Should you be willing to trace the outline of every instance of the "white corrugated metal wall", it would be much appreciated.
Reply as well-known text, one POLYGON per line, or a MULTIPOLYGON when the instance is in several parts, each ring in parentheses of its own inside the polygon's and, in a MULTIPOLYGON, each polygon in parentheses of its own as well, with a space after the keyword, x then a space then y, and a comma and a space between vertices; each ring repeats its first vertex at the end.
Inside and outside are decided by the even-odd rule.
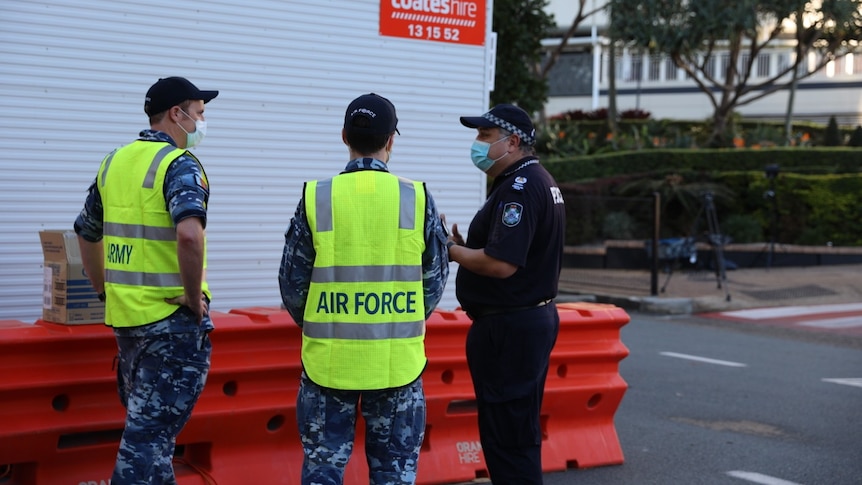
MULTIPOLYGON (((206 167, 212 187, 208 227, 210 275, 217 310, 281 303, 276 279, 285 233, 305 180, 331 176, 341 170, 349 157, 339 135, 345 107, 354 96, 373 91, 390 98, 398 108, 400 136, 393 146, 392 172, 426 182, 447 220, 465 228, 484 198, 484 176, 469 162, 469 145, 475 133, 459 125, 458 115, 482 113, 487 107, 487 92, 494 61, 491 48, 379 36, 378 31, 380 0, 304 1, 263 0, 231 1, 153 0, 146 2, 112 0, 68 1, 5 0, 0 5, 0 276, 0 319, 31 321, 41 317, 42 257, 38 236, 39 230, 71 228, 102 157, 113 148, 131 142, 148 123, 143 111, 143 94, 158 77, 185 75, 201 89, 220 89, 220 96, 207 105, 208 135, 195 151, 206 167)), ((441 308, 455 308, 453 271, 441 308)))

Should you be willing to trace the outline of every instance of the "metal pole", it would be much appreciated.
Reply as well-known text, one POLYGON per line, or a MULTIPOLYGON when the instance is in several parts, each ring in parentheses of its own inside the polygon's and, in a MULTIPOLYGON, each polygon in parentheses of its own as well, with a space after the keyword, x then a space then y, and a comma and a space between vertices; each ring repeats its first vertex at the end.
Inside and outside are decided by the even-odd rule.
MULTIPOLYGON (((593 59, 592 94, 592 109, 595 110, 599 108, 599 93, 601 62, 601 47, 598 41, 597 34, 597 28, 594 23, 591 28, 591 36, 593 59)), ((591 17, 595 18, 595 14, 591 17)))
POLYGON ((659 251, 660 223, 660 211, 661 197, 659 192, 654 192, 653 219, 654 223, 652 239, 651 277, 650 286, 650 294, 653 296, 658 296, 659 251))
POLYGON ((770 199, 771 205, 770 238, 769 246, 767 256, 767 261, 766 265, 767 269, 770 269, 773 263, 775 247, 777 237, 778 215, 775 187, 775 176, 770 179, 770 199))

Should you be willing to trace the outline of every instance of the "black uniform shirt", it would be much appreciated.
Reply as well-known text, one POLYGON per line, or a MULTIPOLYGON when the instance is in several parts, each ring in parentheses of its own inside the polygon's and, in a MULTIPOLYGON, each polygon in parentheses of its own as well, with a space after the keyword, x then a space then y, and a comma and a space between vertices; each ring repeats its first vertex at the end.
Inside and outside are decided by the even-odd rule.
POLYGON ((465 245, 471 248, 484 248, 486 255, 518 266, 518 270, 511 276, 503 279, 478 275, 462 267, 458 269, 456 281, 456 295, 462 307, 469 311, 471 307, 515 307, 531 305, 556 297, 565 235, 565 208, 562 195, 553 178, 539 163, 538 159, 531 156, 520 160, 506 172, 495 179, 489 196, 470 224, 465 245))

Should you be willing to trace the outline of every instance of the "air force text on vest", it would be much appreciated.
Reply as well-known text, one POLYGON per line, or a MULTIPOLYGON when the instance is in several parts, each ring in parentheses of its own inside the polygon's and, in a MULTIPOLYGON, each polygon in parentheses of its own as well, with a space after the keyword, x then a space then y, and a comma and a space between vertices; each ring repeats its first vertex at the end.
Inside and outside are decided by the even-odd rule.
POLYGON ((115 264, 130 264, 133 249, 133 245, 110 243, 108 247, 108 251, 107 258, 108 262, 115 264))
POLYGON ((317 312, 321 314, 361 314, 413 313, 417 312, 416 303, 416 291, 405 292, 401 291, 393 293, 389 292, 356 292, 352 293, 342 292, 330 292, 324 291, 320 295, 317 305, 317 312))

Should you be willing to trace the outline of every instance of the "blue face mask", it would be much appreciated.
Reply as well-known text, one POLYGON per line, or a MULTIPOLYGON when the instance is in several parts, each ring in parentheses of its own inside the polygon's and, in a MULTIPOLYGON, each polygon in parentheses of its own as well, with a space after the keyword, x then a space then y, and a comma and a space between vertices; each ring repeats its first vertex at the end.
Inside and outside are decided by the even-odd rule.
POLYGON ((495 162, 506 156, 509 153, 505 153, 501 156, 495 159, 488 158, 488 154, 491 147, 495 144, 508 138, 508 135, 492 143, 475 140, 471 147, 471 157, 472 161, 477 168, 484 172, 486 172, 493 166, 495 162))

